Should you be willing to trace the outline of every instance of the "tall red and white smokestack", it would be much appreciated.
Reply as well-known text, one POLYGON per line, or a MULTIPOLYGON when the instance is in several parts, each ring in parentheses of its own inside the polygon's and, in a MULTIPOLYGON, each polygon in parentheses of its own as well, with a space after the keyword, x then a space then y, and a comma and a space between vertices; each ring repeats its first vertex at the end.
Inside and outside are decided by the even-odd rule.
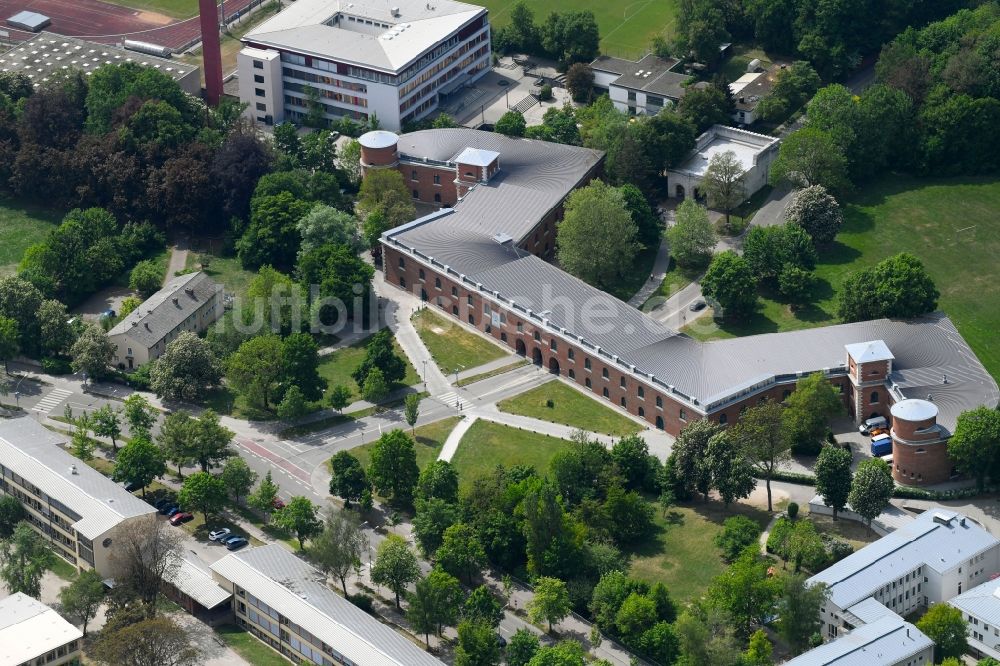
POLYGON ((205 98, 207 103, 212 106, 217 106, 221 98, 223 88, 220 37, 220 27, 219 10, 214 0, 199 0, 200 22, 202 39, 203 65, 205 74, 206 88, 205 98))

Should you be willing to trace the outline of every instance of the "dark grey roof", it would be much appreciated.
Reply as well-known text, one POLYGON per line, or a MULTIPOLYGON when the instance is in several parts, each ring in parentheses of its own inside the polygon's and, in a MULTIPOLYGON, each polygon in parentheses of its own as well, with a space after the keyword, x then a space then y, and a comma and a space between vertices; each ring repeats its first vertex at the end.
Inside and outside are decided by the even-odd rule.
POLYGON ((462 128, 428 130, 400 135, 398 145, 400 159, 421 163, 425 158, 448 165, 467 148, 499 152, 500 171, 486 183, 479 183, 458 202, 451 214, 432 224, 411 224, 391 231, 389 235, 406 245, 415 247, 461 273, 471 275, 519 256, 499 246, 492 238, 497 234, 508 234, 517 244, 553 208, 599 163, 603 156, 601 151, 534 140, 510 138, 496 133, 462 128))
POLYGON ((606 56, 600 56, 591 63, 591 68, 620 75, 611 85, 629 89, 660 94, 675 99, 682 98, 686 90, 682 85, 689 77, 682 73, 672 71, 679 61, 673 58, 665 59, 652 54, 647 54, 637 62, 606 56))
POLYGON ((202 272, 195 272, 174 277, 160 290, 145 301, 108 332, 108 336, 127 335, 133 340, 152 347, 183 323, 185 319, 217 294, 221 287, 202 272), (177 302, 172 301, 176 296, 177 302))
POLYGON ((845 345, 882 339, 895 356, 891 381, 896 387, 896 399, 932 397, 940 411, 938 423, 951 431, 960 411, 982 404, 994 406, 1000 397, 996 383, 981 364, 948 318, 941 313, 936 314, 910 321, 885 319, 701 343, 692 340, 669 338, 625 355, 629 361, 673 385, 688 395, 698 398, 702 405, 708 405, 732 395, 735 390, 775 378, 790 379, 800 373, 842 369, 847 359, 845 345))
POLYGON ((846 375, 847 345, 883 340, 895 358, 891 380, 895 400, 931 397, 940 410, 938 424, 951 432, 960 411, 980 405, 996 406, 1000 397, 996 384, 947 317, 940 313, 912 321, 886 319, 702 343, 666 328, 635 309, 534 256, 496 239, 510 237, 517 241, 573 188, 601 157, 601 153, 543 142, 509 138, 476 130, 450 129, 417 132, 400 137, 399 151, 415 160, 429 159, 447 163, 467 146, 500 152, 501 175, 479 185, 452 209, 440 211, 385 233, 383 242, 404 248, 466 280, 466 284, 522 311, 530 310, 536 322, 544 317, 548 326, 622 366, 640 374, 704 412, 713 412, 740 398, 778 382, 791 382, 816 370, 846 375))

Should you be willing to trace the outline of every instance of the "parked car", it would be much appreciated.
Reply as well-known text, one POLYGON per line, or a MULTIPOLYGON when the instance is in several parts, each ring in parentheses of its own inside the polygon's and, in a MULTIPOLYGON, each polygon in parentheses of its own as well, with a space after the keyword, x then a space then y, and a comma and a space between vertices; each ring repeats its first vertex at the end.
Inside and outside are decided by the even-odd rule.
POLYGON ((154 500, 152 504, 158 510, 172 503, 171 499, 164 497, 154 500))
POLYGON ((697 300, 689 305, 689 310, 693 312, 697 312, 703 310, 708 304, 703 300, 697 300))
POLYGON ((140 489, 140 486, 136 483, 132 481, 127 481, 122 484, 122 487, 128 492, 133 492, 140 489))
POLYGON ((171 518, 175 515, 182 512, 179 506, 175 505, 166 510, 166 515, 171 518))
POLYGON ((285 503, 281 499, 276 497, 272 503, 273 508, 277 510, 283 509, 285 507, 285 503))
POLYGON ((231 541, 246 538, 241 535, 232 533, 230 535, 219 539, 219 543, 227 544, 231 541))
POLYGON ((871 456, 878 457, 892 454, 892 438, 887 434, 882 434, 872 438, 871 443, 871 456))
POLYGON ((228 528, 222 528, 209 532, 209 539, 212 541, 218 541, 222 542, 232 534, 231 530, 228 528))
POLYGON ((880 428, 884 429, 888 427, 888 423, 885 417, 881 416, 877 416, 868 419, 859 425, 859 430, 862 435, 870 435, 872 430, 876 428, 880 428))
POLYGON ((190 513, 181 511, 173 515, 170 519, 170 523, 173 525, 178 526, 193 519, 195 517, 190 513))
POLYGON ((239 537, 229 541, 225 544, 227 549, 231 551, 237 550, 245 546, 249 543, 247 539, 243 537, 239 537))
POLYGON ((159 513, 163 515, 170 515, 170 511, 174 509, 178 508, 174 501, 168 501, 159 508, 159 513))

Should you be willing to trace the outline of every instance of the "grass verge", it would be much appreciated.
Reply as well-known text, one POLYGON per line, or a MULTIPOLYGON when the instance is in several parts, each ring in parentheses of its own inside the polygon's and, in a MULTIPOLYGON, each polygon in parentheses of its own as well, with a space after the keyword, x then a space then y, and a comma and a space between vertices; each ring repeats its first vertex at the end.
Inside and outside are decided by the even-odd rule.
POLYGON ((450 374, 461 370, 474 368, 506 356, 501 348, 479 336, 467 331, 459 325, 427 308, 415 312, 411 320, 424 344, 443 373, 450 374))
POLYGON ((525 366, 530 362, 526 359, 522 359, 509 365, 482 373, 459 379, 454 385, 462 387, 509 372, 517 368, 525 366))
POLYGON ((479 420, 471 426, 462 439, 451 461, 459 473, 460 484, 465 488, 474 478, 491 471, 498 465, 502 464, 508 467, 515 465, 531 465, 542 474, 547 473, 551 459, 555 454, 572 446, 570 441, 483 420, 479 420))
MULTIPOLYGON (((415 443, 416 461, 418 466, 421 470, 429 463, 437 459, 448 436, 462 418, 453 416, 417 428, 412 433, 415 443)), ((371 453, 375 445, 375 441, 349 450, 360 462, 366 470, 371 460, 371 453)))
POLYGON ((214 629, 226 645, 232 649, 249 663, 255 666, 288 666, 289 662, 278 653, 257 639, 250 633, 233 625, 223 625, 214 629))
POLYGON ((599 403, 594 399, 558 381, 550 381, 536 388, 497 403, 501 411, 530 417, 545 421, 561 424, 591 432, 620 436, 639 432, 643 428, 630 419, 599 403))

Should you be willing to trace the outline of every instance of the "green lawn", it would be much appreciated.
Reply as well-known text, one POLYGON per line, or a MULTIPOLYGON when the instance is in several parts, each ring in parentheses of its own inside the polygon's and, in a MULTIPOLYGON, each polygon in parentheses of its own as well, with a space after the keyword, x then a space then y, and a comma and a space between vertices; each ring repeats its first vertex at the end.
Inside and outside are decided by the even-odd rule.
POLYGON ((836 295, 846 277, 900 251, 910 252, 922 260, 941 293, 939 308, 948 314, 989 372, 1000 378, 1000 346, 995 344, 995 331, 1000 330, 1000 300, 990 297, 997 274, 995 259, 1000 253, 1000 221, 995 214, 1000 208, 1000 180, 984 178, 946 178, 928 179, 894 176, 862 188, 845 206, 845 225, 832 247, 821 251, 816 273, 820 280, 815 304, 795 312, 775 296, 762 298, 760 309, 750 321, 740 324, 726 322, 720 326, 704 318, 684 331, 700 339, 715 339, 742 335, 807 328, 836 323, 836 295))
POLYGON ((727 512, 721 502, 713 500, 706 503, 700 501, 672 508, 664 518, 661 508, 655 507, 655 534, 630 553, 633 557, 629 574, 648 583, 663 582, 677 602, 687 602, 701 595, 714 577, 722 573, 725 568, 718 549, 713 542, 715 535, 721 531, 723 521, 732 515, 743 514, 765 527, 770 517, 765 511, 743 504, 733 504, 727 512))
POLYGON ((640 425, 628 418, 601 404, 596 400, 558 381, 550 381, 536 388, 498 403, 498 407, 501 411, 531 417, 550 422, 558 423, 592 432, 620 436, 638 432, 642 429, 640 425), (548 406, 550 400, 553 406, 548 406))
POLYGON ((138 10, 159 13, 175 18, 189 18, 198 14, 198 0, 105 0, 113 4, 138 10))
POLYGON ((728 81, 735 81, 742 76, 747 73, 747 65, 754 59, 759 59, 764 69, 770 67, 772 63, 768 56, 762 49, 744 44, 733 44, 731 57, 721 64, 718 72, 725 75, 728 81))
MULTIPOLYGON (((672 36, 675 28, 678 2, 674 0, 622 0, 607 2, 596 0, 549 0, 543 3, 528 3, 534 11, 536 24, 543 24, 549 13, 557 11, 588 10, 593 12, 598 23, 602 52, 621 57, 638 58, 647 51, 651 39, 658 34, 668 38, 672 36)), ((509 22, 510 12, 517 0, 484 0, 481 4, 489 9, 491 25, 499 27, 509 22)))
POLYGON ((62 218, 62 214, 39 206, 16 201, 0 193, 0 275, 12 274, 20 262, 25 250, 32 245, 44 240, 48 232, 58 226, 62 218))
POLYGON ((205 273, 224 286, 226 291, 232 293, 236 296, 242 296, 246 292, 249 282, 257 273, 243 268, 238 258, 234 256, 224 256, 207 252, 192 252, 187 255, 186 269, 198 270, 200 264, 207 260, 208 268, 202 268, 205 273))
MULTIPOLYGON (((462 418, 455 416, 450 417, 416 428, 414 434, 417 466, 422 469, 429 463, 436 460, 448 436, 462 418)), ((349 450, 361 463, 363 467, 367 468, 370 462, 371 452, 374 447, 375 443, 371 442, 349 450)))
POLYGON ((476 367, 503 357, 505 353, 501 348, 479 336, 467 331, 459 325, 427 308, 413 314, 412 321, 417 331, 428 350, 443 373, 447 374, 476 367))
MULTIPOLYGON (((365 347, 369 338, 360 341, 322 357, 319 367, 319 373, 328 383, 323 401, 325 405, 334 386, 341 385, 347 386, 352 392, 351 401, 361 400, 360 390, 355 381, 351 376, 363 360, 366 352, 365 347)), ((396 383, 390 386, 390 390, 417 385, 422 380, 394 338, 393 345, 395 353, 406 362, 406 374, 401 382, 396 383)))
POLYGON ((288 666, 289 662, 278 653, 246 631, 233 625, 223 625, 215 629, 216 633, 220 636, 225 643, 249 663, 255 666, 288 666))
POLYGON ((572 446, 572 442, 483 420, 479 420, 471 426, 462 439, 451 461, 459 473, 460 484, 464 487, 473 479, 494 469, 501 464, 506 466, 521 465, 533 466, 542 474, 547 472, 551 459, 555 454, 572 446))
POLYGON ((509 372, 517 368, 527 365, 529 361, 523 358, 507 365, 488 371, 459 379, 455 384, 457 386, 465 386, 509 372))
POLYGON ((76 579, 79 573, 78 569, 59 556, 54 556, 51 571, 60 578, 70 582, 76 579))

